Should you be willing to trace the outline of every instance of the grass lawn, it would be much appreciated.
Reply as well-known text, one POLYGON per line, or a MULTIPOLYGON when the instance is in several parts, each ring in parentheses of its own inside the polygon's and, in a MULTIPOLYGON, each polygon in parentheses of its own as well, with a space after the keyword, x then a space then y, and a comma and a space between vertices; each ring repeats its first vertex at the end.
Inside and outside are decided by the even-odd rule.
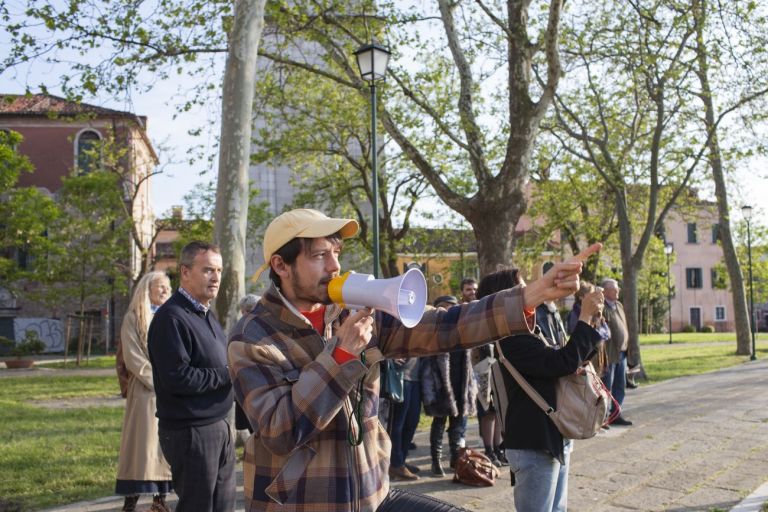
POLYGON ((40 367, 56 369, 92 369, 115 368, 115 355, 103 356, 91 356, 89 362, 82 358, 80 366, 76 366, 75 357, 69 356, 66 365, 62 362, 46 362, 42 360, 35 363, 36 366, 40 367))
MULTIPOLYGON (((666 345, 645 345, 641 339, 641 355, 643 364, 650 384, 678 377, 699 374, 744 363, 749 361, 749 356, 739 356, 735 354, 735 335, 732 343, 722 344, 694 343, 666 345)), ((768 340, 756 342, 756 352, 759 359, 768 358, 768 340)))
MULTIPOLYGON (((672 344, 685 343, 703 343, 731 341, 735 344, 736 334, 731 332, 716 333, 672 333, 672 344)), ((640 343, 643 347, 647 345, 669 344, 669 334, 650 334, 650 335, 640 335, 640 343)), ((756 333, 756 341, 768 341, 768 333, 756 333)))
POLYGON ((37 510, 51 506, 106 496, 113 494, 123 408, 99 407, 72 409, 49 409, 28 405, 27 400, 55 399, 115 396, 119 391, 116 377, 46 376, 48 377, 5 378, 0 381, 0 437, 4 445, 0 453, 0 510, 17 510, 10 504, 17 503, 21 510, 37 510))

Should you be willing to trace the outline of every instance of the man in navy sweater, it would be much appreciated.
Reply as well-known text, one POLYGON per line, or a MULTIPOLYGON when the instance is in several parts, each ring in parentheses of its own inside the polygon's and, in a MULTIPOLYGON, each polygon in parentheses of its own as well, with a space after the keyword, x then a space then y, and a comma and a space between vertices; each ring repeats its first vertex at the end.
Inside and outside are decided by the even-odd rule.
POLYGON ((227 512, 234 510, 235 494, 235 453, 228 417, 234 398, 227 363, 227 340, 221 326, 210 309, 219 287, 222 270, 222 259, 218 247, 202 242, 190 242, 182 251, 180 262, 180 288, 155 314, 149 328, 148 345, 157 402, 160 444, 164 454, 171 467, 174 489, 179 497, 176 512, 196 511, 227 512))

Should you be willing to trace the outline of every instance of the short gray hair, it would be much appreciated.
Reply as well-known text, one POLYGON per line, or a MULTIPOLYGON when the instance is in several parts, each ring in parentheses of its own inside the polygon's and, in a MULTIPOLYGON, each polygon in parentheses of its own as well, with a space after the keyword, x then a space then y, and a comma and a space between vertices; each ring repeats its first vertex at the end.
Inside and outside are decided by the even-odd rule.
POLYGON ((617 280, 610 278, 605 278, 607 279, 603 279, 600 286, 603 288, 612 288, 619 289, 618 282, 617 280))
POLYGON ((239 301, 239 305, 240 311, 244 314, 250 313, 253 310, 260 299, 259 295, 252 294, 248 294, 239 301))

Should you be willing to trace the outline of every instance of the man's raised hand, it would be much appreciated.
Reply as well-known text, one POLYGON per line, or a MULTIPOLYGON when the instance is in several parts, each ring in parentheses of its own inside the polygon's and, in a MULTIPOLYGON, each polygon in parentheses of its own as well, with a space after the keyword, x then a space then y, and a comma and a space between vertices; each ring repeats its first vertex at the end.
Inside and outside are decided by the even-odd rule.
POLYGON ((602 243, 594 243, 576 255, 562 262, 557 263, 550 268, 541 278, 529 283, 524 292, 526 307, 534 307, 546 301, 556 300, 567 296, 578 290, 580 281, 579 276, 582 270, 584 261, 601 250, 602 243))

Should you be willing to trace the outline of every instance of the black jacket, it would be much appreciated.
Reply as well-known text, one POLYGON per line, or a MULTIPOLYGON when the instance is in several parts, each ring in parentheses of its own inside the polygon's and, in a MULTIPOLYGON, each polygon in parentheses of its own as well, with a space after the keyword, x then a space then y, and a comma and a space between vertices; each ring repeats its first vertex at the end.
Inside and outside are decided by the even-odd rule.
POLYGON ((148 336, 148 347, 157 399, 157 415, 160 428, 173 429, 210 424, 226 417, 233 405, 234 397, 227 365, 227 340, 220 324, 210 310, 205 314, 195 309, 192 303, 177 291, 155 314, 150 325, 148 336))
MULTIPOLYGON (((549 404, 556 407, 555 386, 557 378, 574 373, 582 362, 587 360, 600 340, 598 333, 590 325, 579 321, 566 346, 560 349, 545 343, 543 339, 530 335, 522 335, 505 338, 500 343, 504 355, 549 404)), ((563 453, 563 438, 556 426, 517 383, 502 364, 502 373, 508 396, 508 407, 506 413, 506 430, 504 434, 504 447, 510 449, 527 449, 546 450, 554 457, 562 461, 563 453)))

